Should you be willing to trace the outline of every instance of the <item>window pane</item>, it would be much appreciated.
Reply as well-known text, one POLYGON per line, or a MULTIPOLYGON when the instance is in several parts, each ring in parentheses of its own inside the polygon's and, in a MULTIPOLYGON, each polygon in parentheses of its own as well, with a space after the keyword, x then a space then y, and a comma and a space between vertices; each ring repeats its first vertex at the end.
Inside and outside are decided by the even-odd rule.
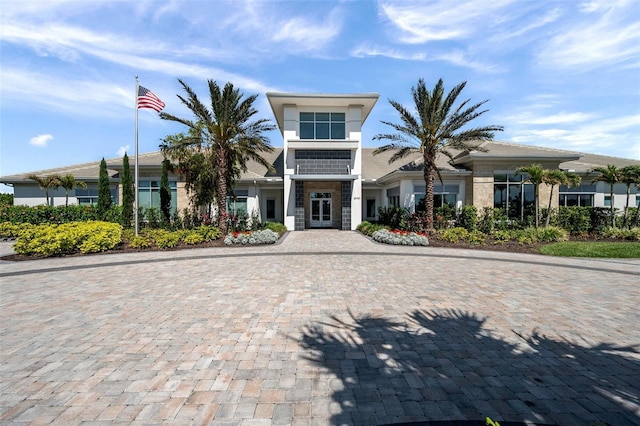
POLYGON ((138 197, 139 207, 142 207, 147 208, 151 207, 151 195, 149 190, 148 189, 144 190, 141 189, 138 193, 138 197))
POLYGON ((345 124, 343 123, 332 123, 331 126, 331 139, 345 139, 346 137, 345 128, 345 124))
POLYGON ((301 123, 303 121, 312 122, 315 120, 314 117, 314 113, 312 112, 301 112, 300 115, 300 119, 301 123))
POLYGON ((151 192, 151 203, 150 207, 160 209, 160 193, 159 189, 153 189, 151 192))
POLYGON ((506 208, 507 192, 507 184, 495 184, 494 187, 494 208, 506 208))
POLYGON ((577 206, 578 204, 578 195, 574 194, 568 194, 566 195, 565 196, 566 204, 564 205, 569 206, 577 206))
POLYGON ((606 207, 610 207, 611 205, 611 196, 605 196, 604 199, 604 206, 606 207))
POLYGON ((454 207, 455 209, 457 202, 457 195, 455 194, 448 194, 444 195, 444 204, 449 205, 447 206, 454 207))
POLYGON ((275 200, 273 199, 267 199, 266 204, 266 208, 267 212, 266 213, 268 221, 270 219, 275 219, 275 200))
POLYGON ((506 182, 507 180, 507 175, 505 174, 495 174, 494 177, 494 182, 506 182))
POLYGON ((316 123, 316 139, 329 139, 329 123, 316 123))
POLYGON ((508 177, 509 182, 521 182, 523 179, 524 181, 523 175, 517 174, 509 174, 508 177))
POLYGON ((376 204, 375 199, 367 199, 367 208, 366 206, 367 217, 375 217, 376 213, 376 204))
POLYGON ((314 123, 300 123, 300 139, 314 139, 314 123))
POLYGON ((334 122, 345 122, 345 113, 331 113, 331 121, 334 122))
POLYGON ((316 122, 329 122, 329 118, 330 114, 328 113, 316 113, 316 122))
POLYGON ((580 205, 583 206, 588 207, 592 207, 593 205, 593 195, 589 194, 583 194, 581 195, 580 196, 580 205))
POLYGON ((457 194, 459 191, 459 185, 456 185, 453 184, 449 185, 445 185, 445 192, 453 194, 457 194))

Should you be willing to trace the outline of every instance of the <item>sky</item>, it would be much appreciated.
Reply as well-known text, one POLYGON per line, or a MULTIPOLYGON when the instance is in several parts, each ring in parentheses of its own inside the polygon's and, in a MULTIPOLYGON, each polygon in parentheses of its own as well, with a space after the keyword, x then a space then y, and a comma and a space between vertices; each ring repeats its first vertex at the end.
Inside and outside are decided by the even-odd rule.
MULTIPOLYGON (((468 82, 459 99, 485 103, 487 112, 472 123, 502 125, 505 129, 494 136, 498 140, 635 159, 640 159, 640 0, 515 0, 329 1, 144 1, 29 1, 0 0, 0 176, 120 157, 126 151, 132 157, 135 149, 135 78, 167 103, 164 112, 191 119, 190 111, 176 97, 184 93, 177 79, 182 79, 204 100, 208 99, 207 80, 232 83, 246 95, 258 94, 257 117, 274 120, 265 92, 330 93, 377 93, 381 96, 363 128, 363 146, 379 146, 372 136, 392 130, 380 121, 398 122, 398 113, 388 104, 390 99, 412 108, 411 89, 422 78, 431 89, 441 77, 447 91, 462 81, 468 82)), ((179 124, 162 120, 155 111, 141 108, 138 115, 139 153, 156 151, 165 136, 186 130, 179 124)), ((283 146, 279 131, 267 133, 273 146, 283 146)))

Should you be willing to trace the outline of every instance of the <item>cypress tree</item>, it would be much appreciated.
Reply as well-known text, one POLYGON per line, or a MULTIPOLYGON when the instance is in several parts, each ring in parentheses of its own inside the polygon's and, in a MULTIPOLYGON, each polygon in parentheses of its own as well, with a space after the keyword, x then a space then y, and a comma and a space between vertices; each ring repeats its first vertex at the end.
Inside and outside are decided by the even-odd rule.
POLYGON ((111 207, 112 202, 111 195, 108 172, 107 171, 106 161, 103 158, 100 164, 99 180, 98 185, 98 195, 97 212, 99 220, 105 220, 108 212, 111 207))
POLYGON ((160 207, 162 214, 162 218, 166 225, 170 223, 171 197, 171 192, 169 184, 168 173, 169 168, 170 164, 169 160, 165 158, 162 162, 162 168, 160 186, 160 207))
POLYGON ((133 212, 135 198, 134 185, 129 164, 129 159, 127 154, 125 152, 123 159, 123 172, 121 180, 122 190, 122 225, 126 228, 130 228, 132 225, 134 210, 133 212))

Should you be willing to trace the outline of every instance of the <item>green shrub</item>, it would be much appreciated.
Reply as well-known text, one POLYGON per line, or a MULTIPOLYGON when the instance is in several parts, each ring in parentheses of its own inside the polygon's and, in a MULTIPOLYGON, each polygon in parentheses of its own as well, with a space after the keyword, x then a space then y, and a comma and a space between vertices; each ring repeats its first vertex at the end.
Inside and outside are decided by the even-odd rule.
POLYGON ((213 241, 218 239, 222 236, 220 229, 215 226, 211 225, 201 225, 193 230, 202 236, 204 241, 208 242, 209 241, 213 241))
POLYGON ((137 249, 148 248, 152 246, 153 242, 150 236, 146 235, 142 235, 140 234, 132 237, 129 241, 131 247, 137 249))
POLYGON ((373 233, 372 237, 375 241, 386 244, 397 245, 422 246, 428 246, 429 242, 426 235, 407 231, 390 230, 386 229, 380 229, 373 233))
POLYGON ((478 226, 478 212, 476 206, 466 205, 461 208, 461 209, 456 219, 456 227, 462 227, 468 230, 475 230, 478 226))
POLYGON ((148 234, 151 238, 156 246, 161 249, 170 248, 176 247, 180 242, 182 238, 182 233, 179 231, 173 231, 173 232, 162 229, 154 229, 148 231, 148 234))
POLYGON ((356 230, 367 236, 372 237, 373 233, 381 229, 385 229, 385 226, 380 224, 374 224, 367 221, 363 221, 357 226, 356 230))
POLYGON ((556 225, 568 231, 572 235, 587 235, 591 228, 591 212, 589 207, 584 207, 572 206, 566 207, 562 206, 558 209, 558 213, 554 221, 556 225))
POLYGON ((192 231, 185 231, 184 235, 182 237, 182 241, 186 244, 191 245, 200 244, 204 242, 204 236, 200 233, 194 230, 190 230, 192 231))
POLYGON ((386 207, 380 207, 378 210, 378 219, 381 224, 393 229, 398 229, 402 228, 402 223, 406 221, 406 217, 408 214, 408 210, 404 208, 392 206, 386 207))
POLYGON ((469 243, 475 245, 484 243, 487 237, 488 236, 484 233, 476 229, 469 231, 464 240, 469 243))
POLYGON ((226 236, 224 240, 224 245, 252 245, 273 244, 277 242, 280 236, 275 232, 269 229, 263 229, 265 230, 238 232, 234 232, 226 236))
POLYGON ((276 222, 266 222, 264 228, 272 231, 276 233, 280 236, 287 232, 287 228, 284 224, 276 222))
POLYGON ((9 222, 2 222, 0 225, 0 238, 15 238, 19 236, 22 231, 33 228, 33 225, 27 223, 21 224, 17 224, 9 222))
POLYGON ((546 228, 541 228, 537 229, 536 235, 538 241, 543 242, 553 242, 568 241, 568 232, 564 229, 557 227, 548 227, 546 228))
POLYGON ((491 235, 494 240, 495 241, 499 243, 515 240, 514 233, 512 230, 495 230, 491 235))
POLYGON ((466 240, 469 236, 469 232, 465 228, 459 227, 454 227, 456 228, 447 229, 439 233, 440 239, 454 243, 456 243, 462 240, 466 240))
POLYGON ((121 242, 122 234, 122 228, 120 224, 97 221, 77 222, 63 224, 42 225, 25 228, 18 236, 14 248, 17 254, 50 256, 75 253, 79 251, 83 253, 102 251, 114 248, 121 242))

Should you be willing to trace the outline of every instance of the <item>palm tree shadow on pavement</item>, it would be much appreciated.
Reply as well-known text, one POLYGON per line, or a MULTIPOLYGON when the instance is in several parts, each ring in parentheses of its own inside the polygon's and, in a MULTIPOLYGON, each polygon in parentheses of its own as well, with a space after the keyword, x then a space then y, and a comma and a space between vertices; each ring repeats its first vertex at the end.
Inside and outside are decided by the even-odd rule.
POLYGON ((308 353, 307 358, 339 379, 332 386, 332 397, 341 409, 331 417, 331 424, 379 425, 408 423, 426 425, 484 424, 487 416, 503 425, 528 423, 571 425, 603 425, 640 424, 640 358, 637 346, 624 347, 603 343, 590 347, 541 335, 534 330, 529 336, 518 335, 522 344, 509 343, 485 328, 486 318, 481 318, 472 313, 455 310, 435 311, 416 310, 400 321, 386 318, 367 316, 356 318, 350 312, 348 321, 333 317, 331 322, 316 324, 306 327, 297 341, 308 353))

